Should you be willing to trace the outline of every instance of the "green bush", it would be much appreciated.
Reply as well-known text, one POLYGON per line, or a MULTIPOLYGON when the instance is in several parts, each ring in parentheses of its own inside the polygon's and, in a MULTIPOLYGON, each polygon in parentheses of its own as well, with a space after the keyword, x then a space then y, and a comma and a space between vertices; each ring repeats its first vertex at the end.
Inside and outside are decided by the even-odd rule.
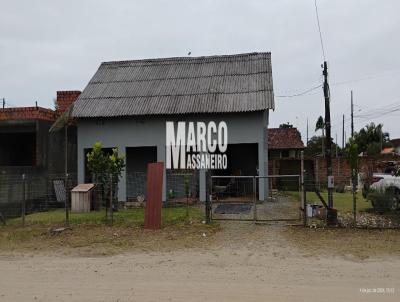
POLYGON ((385 189, 379 190, 374 190, 370 189, 368 193, 368 198, 371 202, 373 207, 376 212, 381 213, 397 210, 399 202, 399 196, 398 192, 396 188, 390 187, 385 189))

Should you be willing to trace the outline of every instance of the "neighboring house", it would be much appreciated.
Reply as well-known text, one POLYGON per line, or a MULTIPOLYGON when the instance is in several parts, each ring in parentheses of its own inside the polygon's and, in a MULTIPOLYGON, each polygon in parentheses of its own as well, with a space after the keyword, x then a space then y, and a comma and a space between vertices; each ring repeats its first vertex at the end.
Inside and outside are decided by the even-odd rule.
POLYGON ((298 128, 268 128, 268 144, 269 156, 270 160, 272 159, 285 158, 300 159, 300 152, 304 149, 304 145, 301 139, 301 137, 297 129, 298 128))
MULTIPOLYGON (((79 95, 80 91, 58 91, 56 103, 57 110, 53 110, 40 107, 24 107, 4 108, 0 109, 0 181, 2 184, 0 187, 0 202, 10 202, 21 201, 21 194, 20 183, 22 179, 22 174, 25 174, 32 188, 32 193, 29 197, 38 200, 47 199, 50 191, 51 185, 48 180, 52 177, 61 176, 65 174, 64 162, 64 132, 49 133, 49 129, 56 120, 64 111, 79 95)), ((76 175, 76 127, 71 127, 69 134, 69 142, 68 146, 69 160, 69 173, 76 175)))
POLYGON ((269 173, 273 175, 283 174, 284 175, 296 175, 300 174, 300 159, 301 151, 305 148, 300 135, 297 128, 268 128, 268 141, 269 173))
MULTIPOLYGON (((85 164, 86 154, 96 141, 102 141, 104 148, 118 148, 119 152, 126 155, 126 168, 119 183, 118 200, 123 201, 134 199, 140 192, 139 187, 143 189, 147 163, 158 161, 165 162, 166 121, 226 121, 228 128, 228 171, 212 171, 217 174, 229 174, 256 175, 258 170, 261 177, 268 174, 267 130, 269 114, 269 109, 274 109, 271 61, 270 53, 250 53, 246 54, 203 57, 166 58, 102 63, 97 71, 75 103, 72 113, 77 122, 78 134, 78 181, 82 183, 91 179, 85 164), (141 180, 137 181, 137 173, 141 180)), ((173 182, 173 176, 178 171, 168 170, 164 175, 163 199, 165 202, 171 189, 183 184, 183 179, 173 182)), ((192 172, 199 189, 198 195, 202 202, 206 198, 205 171, 192 172)), ((264 200, 266 192, 264 186, 260 186, 259 198, 264 200)))
POLYGON ((383 155, 393 155, 395 152, 396 154, 395 149, 394 147, 385 147, 387 148, 383 148, 380 153, 383 155))
POLYGON ((393 139, 389 142, 391 143, 395 153, 400 155, 400 138, 396 139, 393 139))

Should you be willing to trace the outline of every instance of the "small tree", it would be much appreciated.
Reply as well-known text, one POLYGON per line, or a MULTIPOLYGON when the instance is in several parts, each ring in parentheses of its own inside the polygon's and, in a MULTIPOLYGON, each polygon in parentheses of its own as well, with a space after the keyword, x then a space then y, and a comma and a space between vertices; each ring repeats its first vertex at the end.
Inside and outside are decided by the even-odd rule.
POLYGON ((293 128, 293 124, 291 124, 288 122, 286 123, 281 124, 280 123, 279 128, 293 128))
MULTIPOLYGON (((103 185, 102 188, 102 193, 103 197, 106 192, 112 193, 113 200, 117 194, 118 190, 118 183, 121 177, 125 164, 124 156, 118 154, 118 150, 115 148, 112 149, 112 154, 108 155, 103 151, 102 146, 102 142, 99 141, 94 144, 91 152, 87 153, 87 165, 89 170, 92 174, 94 179, 93 180, 103 185)), ((107 198, 109 201, 108 205, 112 208, 114 202, 115 201, 107 198)), ((112 212, 111 210, 106 213, 111 216, 112 212)), ((108 193, 107 196, 111 196, 108 193)))
POLYGON ((390 147, 391 145, 390 140, 389 133, 383 131, 383 125, 381 124, 375 125, 374 123, 370 123, 363 128, 358 132, 354 132, 354 140, 357 145, 358 154, 362 153, 360 152, 366 153, 369 155, 376 155, 381 152, 381 148, 390 147))
POLYGON ((102 149, 102 142, 99 141, 94 144, 92 150, 87 155, 87 166, 88 170, 92 173, 92 181, 96 182, 97 183, 104 183, 105 181, 108 163, 107 162, 107 157, 102 149))

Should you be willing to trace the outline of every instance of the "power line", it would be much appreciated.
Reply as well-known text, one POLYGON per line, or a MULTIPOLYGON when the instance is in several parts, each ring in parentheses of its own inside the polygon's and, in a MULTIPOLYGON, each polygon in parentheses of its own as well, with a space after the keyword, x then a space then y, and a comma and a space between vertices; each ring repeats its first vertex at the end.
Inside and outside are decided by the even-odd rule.
POLYGON ((324 61, 326 61, 325 51, 324 47, 322 34, 320 25, 318 9, 317 2, 317 0, 314 1, 315 6, 316 16, 318 28, 320 39, 321 47, 324 61))
POLYGON ((377 116, 382 116, 382 115, 397 111, 399 111, 400 109, 400 104, 399 102, 395 102, 395 103, 372 109, 357 115, 357 117, 363 118, 367 118, 377 116))
POLYGON ((320 85, 315 86, 304 91, 296 94, 288 95, 278 95, 274 97, 283 98, 288 98, 302 96, 308 94, 308 93, 313 91, 323 86, 321 85, 323 84, 318 84, 320 85))
POLYGON ((333 83, 332 85, 337 86, 342 85, 349 84, 362 81, 370 80, 375 79, 381 77, 392 76, 398 74, 400 74, 400 71, 396 70, 392 71, 389 72, 391 73, 382 74, 378 74, 368 75, 364 77, 356 79, 352 79, 344 81, 338 82, 333 83))

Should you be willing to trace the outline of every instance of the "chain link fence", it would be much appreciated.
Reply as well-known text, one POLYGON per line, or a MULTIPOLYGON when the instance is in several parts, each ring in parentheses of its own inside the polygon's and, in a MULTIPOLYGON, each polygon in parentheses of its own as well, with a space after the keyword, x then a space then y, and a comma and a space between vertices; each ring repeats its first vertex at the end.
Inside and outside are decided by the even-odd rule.
POLYGON ((197 203, 199 199, 199 174, 198 170, 189 170, 183 171, 167 170, 166 177, 166 189, 167 205, 170 206, 192 205, 197 203))
POLYGON ((75 174, 71 174, 65 175, 61 174, 31 175, 27 174, 15 175, 17 174, 10 175, 2 174, 0 177, 0 218, 4 225, 9 222, 12 224, 33 224, 37 223, 46 224, 68 224, 71 222, 112 222, 113 214, 119 207, 117 199, 118 191, 118 186, 115 179, 110 178, 108 183, 87 184, 82 187, 77 187, 77 178, 75 174), (94 210, 97 214, 90 217, 87 213, 94 210))
POLYGON ((400 228, 400 211, 399 207, 400 191, 393 188, 387 188, 377 191, 364 192, 358 186, 354 186, 355 191, 353 193, 353 186, 350 185, 344 188, 340 186, 335 186, 333 190, 333 206, 331 210, 328 206, 328 190, 324 187, 319 186, 314 177, 305 173, 305 192, 307 225, 311 227, 321 227, 330 226, 350 228, 364 228, 371 229, 376 228, 380 229, 393 228, 400 228))
POLYGON ((276 175, 263 177, 257 176, 212 176, 210 181, 211 185, 211 219, 218 220, 235 220, 240 221, 271 222, 284 221, 297 224, 301 223, 302 214, 301 203, 301 184, 299 175, 276 175))
POLYGON ((0 174, 0 213, 4 219, 19 217, 32 213, 47 211, 54 209, 61 209, 65 208, 66 192, 66 186, 69 191, 76 184, 76 175, 69 175, 66 179, 65 175, 56 174, 38 175, 21 174, 21 175, 14 174, 10 175, 6 174, 0 174), (67 187, 65 184, 67 180, 67 187))
MULTIPOLYGON (((119 188, 116 177, 108 177, 108 181, 81 185, 77 186, 77 176, 73 174, 66 175, 58 174, 31 175, 27 174, 0 174, 0 222, 21 225, 40 223, 44 224, 49 223, 63 224, 76 223, 112 223, 116 221, 122 223, 139 222, 143 220, 147 189, 147 173, 136 172, 127 174, 126 181, 126 201, 118 202, 118 192, 119 188)), ((169 171, 166 176, 167 181, 166 185, 167 199, 163 207, 173 208, 188 207, 197 204, 199 197, 199 177, 197 171, 169 171)), ((183 208, 182 213, 189 211, 183 208)))

